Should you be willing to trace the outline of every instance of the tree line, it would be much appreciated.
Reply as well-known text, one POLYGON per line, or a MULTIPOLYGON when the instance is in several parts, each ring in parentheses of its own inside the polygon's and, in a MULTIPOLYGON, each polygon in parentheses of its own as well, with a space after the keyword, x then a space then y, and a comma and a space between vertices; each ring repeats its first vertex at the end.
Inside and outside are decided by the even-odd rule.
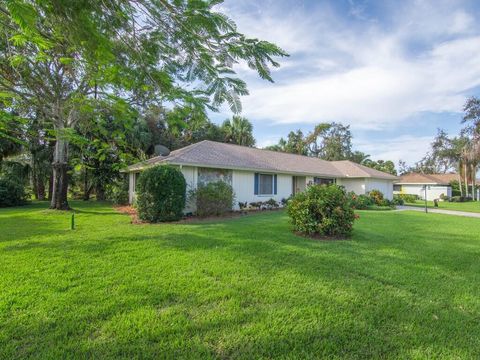
POLYGON ((311 132, 304 134, 301 130, 291 131, 286 138, 281 138, 277 144, 266 147, 268 150, 285 152, 290 153, 315 157, 330 161, 349 160, 374 169, 396 175, 397 173, 394 162, 390 160, 372 160, 368 154, 357 150, 353 150, 351 129, 349 125, 344 125, 340 123, 333 122, 317 124, 311 132))

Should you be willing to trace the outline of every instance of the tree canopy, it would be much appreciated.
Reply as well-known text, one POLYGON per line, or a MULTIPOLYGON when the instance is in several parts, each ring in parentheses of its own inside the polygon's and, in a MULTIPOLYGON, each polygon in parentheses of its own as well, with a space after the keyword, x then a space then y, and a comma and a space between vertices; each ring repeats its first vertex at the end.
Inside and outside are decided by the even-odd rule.
MULTIPOLYGON (((206 116, 207 110, 215 110, 226 102, 234 113, 241 112, 240 96, 248 94, 246 83, 235 75, 234 65, 243 61, 262 78, 272 82, 270 68, 280 66, 274 57, 286 56, 285 52, 274 44, 253 38, 249 38, 238 32, 233 21, 214 9, 221 1, 116 0, 38 1, 9 0, 0 5, 0 90, 3 115, 35 119, 39 128, 46 129, 54 140, 52 208, 68 208, 67 196, 70 143, 82 121, 91 122, 98 110, 97 103, 109 107, 111 112, 120 110, 126 113, 136 112, 142 116, 149 108, 166 106, 172 109, 169 113, 169 126, 181 126, 186 119, 194 121, 206 116)), ((132 123, 125 123, 126 129, 120 136, 130 134, 132 123)))

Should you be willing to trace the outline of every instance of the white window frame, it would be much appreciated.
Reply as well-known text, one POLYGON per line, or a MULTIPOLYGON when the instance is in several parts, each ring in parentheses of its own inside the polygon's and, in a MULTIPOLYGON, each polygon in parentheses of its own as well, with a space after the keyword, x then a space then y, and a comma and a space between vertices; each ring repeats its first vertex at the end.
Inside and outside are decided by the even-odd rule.
POLYGON ((274 178, 275 178, 274 174, 264 173, 259 173, 258 176, 258 196, 273 196, 275 191, 274 188, 274 178), (271 176, 271 193, 264 193, 266 194, 261 193, 261 188, 262 190, 261 184, 261 180, 262 176, 271 176))

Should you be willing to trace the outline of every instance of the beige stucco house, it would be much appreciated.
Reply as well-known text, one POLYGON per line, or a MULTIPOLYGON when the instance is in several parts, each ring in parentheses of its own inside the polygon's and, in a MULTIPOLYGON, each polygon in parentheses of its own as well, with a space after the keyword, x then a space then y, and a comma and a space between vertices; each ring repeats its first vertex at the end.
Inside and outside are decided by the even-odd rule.
MULTIPOLYGON (((213 181, 223 180, 231 185, 235 193, 236 203, 235 208, 238 208, 238 202, 251 202, 264 201, 272 198, 278 201, 305 189, 310 184, 319 184, 336 183, 345 187, 347 191, 353 191, 357 194, 364 194, 374 189, 380 190, 389 199, 393 199, 393 183, 398 177, 348 161, 327 161, 316 158, 210 141, 203 141, 174 151, 168 155, 155 157, 143 162, 132 165, 126 170, 129 174, 129 202, 133 203, 135 196, 136 178, 141 171, 148 167, 160 164, 170 164, 179 167, 185 178, 189 188, 193 189, 200 185, 213 181)), ((186 209, 190 211, 195 209, 186 209)))

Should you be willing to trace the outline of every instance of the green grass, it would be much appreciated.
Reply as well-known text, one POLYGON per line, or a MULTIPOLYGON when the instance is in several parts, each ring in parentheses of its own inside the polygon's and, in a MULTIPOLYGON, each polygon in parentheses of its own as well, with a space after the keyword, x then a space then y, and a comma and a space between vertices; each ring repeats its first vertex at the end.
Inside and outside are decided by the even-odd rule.
MULTIPOLYGON (((450 202, 440 201, 439 204, 438 209, 452 210, 456 211, 473 212, 480 213, 480 202, 476 201, 466 202, 450 202)), ((424 207, 425 206, 425 202, 421 200, 418 200, 414 203, 406 203, 405 205, 411 206, 424 207)), ((427 201, 427 208, 434 208, 434 204, 433 201, 427 201)))
POLYGON ((131 225, 129 217, 116 213, 107 205, 75 202, 77 230, 69 231, 70 214, 45 210, 46 205, 37 203, 27 207, 0 210, 0 359, 25 358, 51 359, 70 358, 243 358, 247 359, 268 358, 480 358, 480 223, 477 219, 413 212, 361 211, 351 241, 314 241, 291 234, 286 214, 280 211, 248 215, 219 222, 182 224, 131 225))

